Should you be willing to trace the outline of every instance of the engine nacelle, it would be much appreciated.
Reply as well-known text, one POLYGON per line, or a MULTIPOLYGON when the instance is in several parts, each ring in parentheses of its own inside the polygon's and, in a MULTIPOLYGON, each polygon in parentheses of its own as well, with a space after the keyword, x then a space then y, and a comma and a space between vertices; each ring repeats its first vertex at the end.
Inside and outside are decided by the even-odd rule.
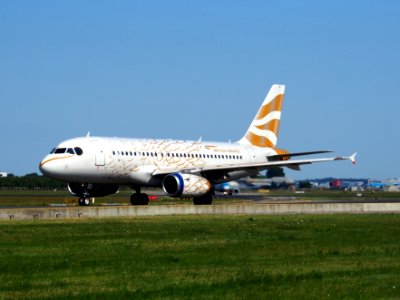
POLYGON ((168 175, 163 179, 162 186, 164 191, 166 195, 173 197, 179 197, 183 196, 192 197, 190 196, 196 197, 201 196, 207 194, 211 190, 211 186, 210 182, 206 179, 200 176, 188 174, 175 173, 168 175))
POLYGON ((85 184, 73 183, 69 183, 68 185, 68 189, 71 194, 78 197, 101 197, 116 193, 117 192, 119 187, 118 185, 108 184, 85 184))

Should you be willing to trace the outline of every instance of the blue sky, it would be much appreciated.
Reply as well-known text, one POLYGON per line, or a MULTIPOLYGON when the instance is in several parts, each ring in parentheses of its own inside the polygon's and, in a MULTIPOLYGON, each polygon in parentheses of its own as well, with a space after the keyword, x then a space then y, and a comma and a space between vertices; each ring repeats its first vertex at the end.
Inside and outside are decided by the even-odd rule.
POLYGON ((278 146, 295 152, 330 149, 342 156, 358 151, 358 164, 354 167, 348 162, 329 163, 303 167, 303 172, 285 171, 292 178, 339 177, 355 177, 388 178, 400 176, 399 100, 400 78, 400 1, 132 1, 1 1, 0 6, 0 119, 2 124, 0 170, 20 175, 38 171, 38 163, 49 150, 64 139, 85 135, 90 130, 92 135, 192 139, 219 141, 238 140, 244 134, 270 86, 275 83, 286 84, 286 92, 278 146))

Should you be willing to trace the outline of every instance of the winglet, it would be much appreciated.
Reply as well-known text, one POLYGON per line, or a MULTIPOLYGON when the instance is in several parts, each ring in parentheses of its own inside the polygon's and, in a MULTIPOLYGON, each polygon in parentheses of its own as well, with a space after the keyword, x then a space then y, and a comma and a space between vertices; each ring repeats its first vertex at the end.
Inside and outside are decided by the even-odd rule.
POLYGON ((355 160, 357 153, 356 151, 355 153, 354 153, 349 157, 347 158, 354 164, 356 164, 356 160, 355 160))

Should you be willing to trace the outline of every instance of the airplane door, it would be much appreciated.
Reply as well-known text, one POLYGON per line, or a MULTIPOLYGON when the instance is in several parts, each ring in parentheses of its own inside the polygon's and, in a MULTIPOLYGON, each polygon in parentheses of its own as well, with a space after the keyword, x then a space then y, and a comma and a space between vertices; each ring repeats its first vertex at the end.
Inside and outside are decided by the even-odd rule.
POLYGON ((98 166, 104 166, 105 164, 105 156, 102 150, 99 150, 95 155, 95 165, 98 166))
POLYGON ((104 145, 103 145, 97 141, 92 141, 92 145, 95 150, 95 166, 105 166, 106 161, 105 160, 104 145))

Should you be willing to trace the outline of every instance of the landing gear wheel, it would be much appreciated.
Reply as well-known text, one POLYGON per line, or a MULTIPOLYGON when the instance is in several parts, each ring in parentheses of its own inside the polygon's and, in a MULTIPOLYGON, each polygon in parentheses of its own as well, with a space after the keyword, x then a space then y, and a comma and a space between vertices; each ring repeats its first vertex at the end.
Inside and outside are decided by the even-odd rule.
POLYGON ((89 198, 79 198, 78 202, 79 206, 87 206, 91 203, 90 202, 89 198))
POLYGON ((136 206, 139 205, 148 205, 149 202, 149 198, 147 194, 141 193, 134 193, 133 195, 132 193, 130 200, 131 204, 136 206))
POLYGON ((212 203, 212 195, 213 194, 209 193, 202 196, 197 197, 193 197, 193 203, 196 205, 211 205, 212 203))

